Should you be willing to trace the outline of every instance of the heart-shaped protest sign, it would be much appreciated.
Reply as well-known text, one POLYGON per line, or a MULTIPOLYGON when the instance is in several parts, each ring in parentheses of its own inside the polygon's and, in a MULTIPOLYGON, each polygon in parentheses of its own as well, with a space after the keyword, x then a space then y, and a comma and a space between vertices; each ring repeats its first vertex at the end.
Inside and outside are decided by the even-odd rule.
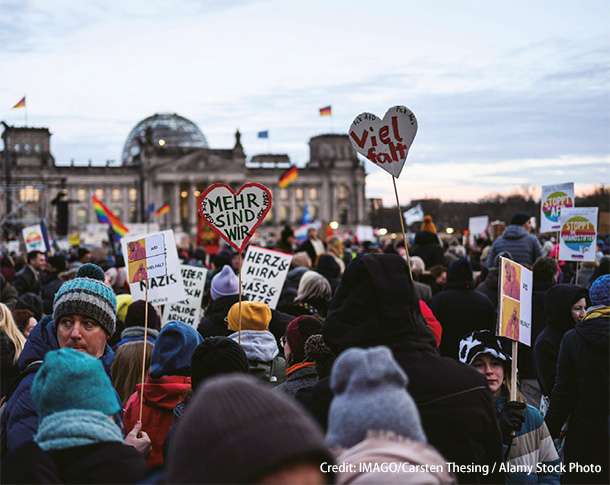
POLYGON ((236 194, 228 185, 219 183, 210 186, 198 198, 198 212, 216 232, 241 254, 252 236, 271 208, 271 192, 264 185, 257 183, 245 183, 236 194))
POLYGON ((362 113, 355 118, 349 130, 350 141, 355 150, 377 165, 397 178, 401 172, 407 157, 409 149, 416 134, 418 125, 414 114, 404 106, 394 106, 388 110, 382 120, 372 113, 362 113))

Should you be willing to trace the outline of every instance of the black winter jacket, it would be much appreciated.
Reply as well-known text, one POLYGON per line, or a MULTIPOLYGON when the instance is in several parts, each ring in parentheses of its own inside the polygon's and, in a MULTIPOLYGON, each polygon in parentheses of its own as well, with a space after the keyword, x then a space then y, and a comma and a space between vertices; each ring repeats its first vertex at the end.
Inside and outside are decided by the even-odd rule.
MULTIPOLYGON (((422 316, 405 260, 398 255, 373 254, 358 257, 347 267, 323 327, 323 337, 326 344, 338 355, 344 350, 353 347, 371 347, 384 344, 391 349, 396 360, 409 377, 408 390, 418 406, 423 427, 429 441, 448 461, 460 464, 488 464, 489 468, 502 461, 501 437, 491 393, 484 377, 475 370, 454 360, 441 357, 435 349, 436 343, 422 316)), ((311 394, 310 409, 316 409, 324 425, 332 395, 327 378, 315 386, 311 394)), ((466 483, 503 482, 503 477, 496 472, 486 476, 478 474, 458 474, 460 481, 466 483)))
POLYGON ((219 298, 213 301, 209 311, 209 315, 203 317, 200 322, 197 329, 200 334, 205 338, 216 336, 228 336, 232 331, 228 329, 228 325, 225 318, 233 304, 237 303, 239 299, 239 295, 227 295, 219 298))
POLYGON ((444 251, 439 242, 438 235, 425 231, 416 233, 413 250, 409 252, 411 256, 418 256, 422 258, 425 264, 426 269, 439 264, 444 264, 444 251))

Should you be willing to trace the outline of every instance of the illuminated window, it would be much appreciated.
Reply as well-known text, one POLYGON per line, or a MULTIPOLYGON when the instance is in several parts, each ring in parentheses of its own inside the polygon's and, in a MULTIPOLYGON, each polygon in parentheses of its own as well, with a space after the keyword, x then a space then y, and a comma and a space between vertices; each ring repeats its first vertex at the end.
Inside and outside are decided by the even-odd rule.
POLYGON ((314 205, 312 205, 311 207, 310 205, 311 217, 312 221, 315 221, 318 215, 318 207, 314 205))
POLYGON ((77 194, 77 199, 82 202, 85 201, 86 195, 86 190, 84 189, 78 189, 77 194))
POLYGON ((112 200, 115 201, 120 201, 121 199, 121 190, 116 188, 112 190, 112 200))
POLYGON ((313 187, 309 189, 309 196, 310 200, 317 200, 318 196, 318 192, 317 188, 313 187))
POLYGON ((283 205, 279 207, 279 211, 278 216, 279 214, 280 223, 284 224, 285 223, 288 221, 288 207, 283 205))
POLYGON ((78 225, 84 225, 88 222, 87 211, 86 209, 82 208, 81 208, 76 211, 76 221, 78 225))
POLYGON ((113 207, 112 211, 121 221, 122 217, 122 209, 121 207, 115 206, 116 207, 113 207))
POLYGON ((19 152, 21 147, 19 143, 15 143, 14 146, 14 150, 15 152, 19 152))
POLYGON ((35 202, 39 201, 39 191, 33 187, 31 186, 26 186, 26 187, 20 190, 20 200, 24 202, 35 202))
POLYGON ((37 153, 41 151, 40 143, 39 145, 38 143, 34 145, 34 149, 37 153))
MULTIPOLYGON (((129 201, 131 201, 132 202, 137 200, 137 191, 135 188, 131 188, 130 190, 129 188, 129 201)), ((131 221, 134 222, 136 221, 131 221)))
POLYGON ((24 146, 25 151, 28 152, 31 150, 31 145, 29 143, 25 143, 24 146))
POLYGON ((272 209, 270 208, 264 220, 264 224, 268 225, 273 223, 273 216, 272 209))
POLYGON ((102 189, 96 189, 95 192, 96 197, 100 200, 103 200, 104 190, 102 189))
POLYGON ((281 190, 280 188, 280 199, 284 200, 288 199, 288 193, 287 189, 282 188, 281 190))
POLYGON ((346 186, 342 185, 340 185, 337 190, 337 195, 338 199, 343 200, 344 200, 348 199, 349 195, 349 192, 346 186))
POLYGON ((302 188, 297 188, 295 191, 297 201, 298 200, 302 200, 303 198, 304 193, 302 188))
POLYGON ((137 222, 137 209, 135 205, 131 205, 129 209, 129 222, 137 222))

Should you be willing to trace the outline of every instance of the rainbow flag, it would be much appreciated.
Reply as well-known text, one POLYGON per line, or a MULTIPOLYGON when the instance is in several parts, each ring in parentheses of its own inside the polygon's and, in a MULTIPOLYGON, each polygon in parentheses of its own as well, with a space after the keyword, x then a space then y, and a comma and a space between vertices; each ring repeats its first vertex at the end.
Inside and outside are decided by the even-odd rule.
POLYGON ((280 188, 286 188, 294 180, 298 177, 298 169, 295 165, 284 172, 279 178, 278 183, 280 188))
POLYGON ((25 109, 26 105, 26 98, 25 96, 15 105, 14 105, 12 109, 24 107, 25 109))
POLYGON ((331 106, 325 106, 327 107, 320 108, 319 111, 320 116, 331 116, 332 114, 331 110, 331 106))
POLYGON ((169 203, 165 203, 164 205, 157 210, 156 215, 158 217, 162 216, 163 215, 168 212, 169 212, 169 203))
POLYGON ((127 227, 120 221, 116 215, 114 215, 93 193, 93 203, 94 207, 99 223, 104 224, 109 224, 112 228, 116 235, 120 237, 124 237, 129 231, 127 227))

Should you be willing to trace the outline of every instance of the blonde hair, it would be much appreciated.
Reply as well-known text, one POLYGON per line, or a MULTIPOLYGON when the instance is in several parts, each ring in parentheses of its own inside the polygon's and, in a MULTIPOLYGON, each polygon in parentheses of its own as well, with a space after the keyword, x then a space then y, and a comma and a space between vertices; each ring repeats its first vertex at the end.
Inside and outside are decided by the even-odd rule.
POLYGON ((151 361, 154 344, 148 341, 138 341, 128 342, 120 346, 115 353, 114 359, 111 367, 111 371, 113 386, 119 395, 124 407, 132 394, 137 391, 136 385, 141 383, 142 373, 142 365, 143 347, 146 343, 145 374, 148 374, 151 365, 151 361))
MULTIPOLYGON (((510 400, 512 384, 511 383, 510 373, 511 367, 510 368, 510 361, 508 366, 504 366, 504 380, 501 386, 501 396, 506 398, 507 402, 510 400)), ((525 403, 527 402, 525 398, 518 388, 518 384, 517 383, 516 401, 525 403)))
POLYGON ((15 348, 15 352, 14 363, 16 363, 25 345, 26 339, 15 323, 11 312, 5 304, 0 303, 0 332, 7 336, 13 343, 15 348))

